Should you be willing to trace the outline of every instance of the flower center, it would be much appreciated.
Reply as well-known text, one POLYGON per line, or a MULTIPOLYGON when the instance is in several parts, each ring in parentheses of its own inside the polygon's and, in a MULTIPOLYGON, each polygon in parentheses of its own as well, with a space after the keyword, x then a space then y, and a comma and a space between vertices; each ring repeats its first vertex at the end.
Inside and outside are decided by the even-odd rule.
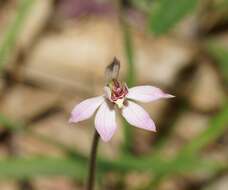
POLYGON ((111 93, 109 93, 109 97, 108 98, 110 101, 115 103, 120 108, 122 108, 125 98, 126 94, 127 96, 128 90, 126 83, 121 82, 115 79, 111 81, 108 85, 109 89, 110 89, 111 93))

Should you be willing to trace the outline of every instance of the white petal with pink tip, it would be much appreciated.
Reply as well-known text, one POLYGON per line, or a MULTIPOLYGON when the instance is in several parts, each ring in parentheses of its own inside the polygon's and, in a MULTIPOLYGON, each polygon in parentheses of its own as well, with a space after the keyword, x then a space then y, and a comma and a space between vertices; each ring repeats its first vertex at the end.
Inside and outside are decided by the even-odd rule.
POLYGON ((139 128, 146 129, 144 130, 156 131, 156 129, 155 125, 153 121, 150 117, 149 115, 142 107, 135 103, 131 101, 128 101, 126 106, 123 107, 122 112, 123 117, 132 125, 139 128))
POLYGON ((95 118, 95 126, 97 131, 102 139, 102 140, 106 142, 110 140, 114 133, 117 127, 116 120, 116 115, 115 111, 113 107, 109 107, 109 105, 105 102, 103 102, 103 103, 98 110, 96 115, 95 118))
POLYGON ((99 97, 90 98, 83 101, 74 107, 73 111, 71 113, 71 117, 69 121, 69 122, 74 123, 76 123, 89 118, 93 115, 96 110, 104 101, 104 97, 102 96, 97 96, 99 97))
POLYGON ((130 88, 128 93, 126 97, 133 100, 144 102, 149 102, 157 100, 163 98, 171 98, 175 96, 173 96, 165 93, 160 89, 156 87, 150 86, 135 86, 137 87, 130 88))

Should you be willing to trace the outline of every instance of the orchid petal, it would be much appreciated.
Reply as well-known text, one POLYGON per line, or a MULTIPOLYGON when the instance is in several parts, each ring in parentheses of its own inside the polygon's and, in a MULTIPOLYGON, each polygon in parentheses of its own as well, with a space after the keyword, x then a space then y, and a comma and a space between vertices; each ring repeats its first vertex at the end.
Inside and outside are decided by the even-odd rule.
POLYGON ((122 112, 123 117, 132 125, 136 127, 151 131, 156 131, 156 127, 153 121, 150 117, 149 115, 142 107, 135 103, 131 101, 127 101, 127 105, 123 107, 122 112))
POLYGON ((116 120, 116 114, 114 108, 114 107, 109 106, 107 102, 103 102, 103 103, 98 110, 96 115, 95 118, 95 125, 96 129, 100 136, 101 136, 102 140, 106 142, 110 140, 114 133, 117 127, 116 120))
POLYGON ((97 96, 99 97, 90 98, 83 101, 74 107, 73 111, 71 112, 71 116, 69 120, 70 123, 76 123, 82 121, 91 117, 99 106, 104 102, 104 97, 102 96, 97 96))
POLYGON ((130 88, 128 93, 126 97, 133 100, 144 102, 149 102, 157 100, 163 98, 171 98, 175 96, 168 94, 165 93, 160 89, 156 87, 152 86, 135 86, 137 87, 130 88))

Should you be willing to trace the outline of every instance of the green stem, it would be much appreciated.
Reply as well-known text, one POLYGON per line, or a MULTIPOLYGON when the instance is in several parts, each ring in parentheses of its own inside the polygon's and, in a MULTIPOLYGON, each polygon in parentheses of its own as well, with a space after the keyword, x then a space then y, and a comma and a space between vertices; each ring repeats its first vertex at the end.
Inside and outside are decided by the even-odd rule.
POLYGON ((87 188, 85 189, 89 190, 93 190, 94 188, 94 182, 96 171, 96 167, 97 151, 98 145, 100 136, 99 135, 96 130, 95 130, 91 151, 90 157, 89 170, 88 175, 87 188))

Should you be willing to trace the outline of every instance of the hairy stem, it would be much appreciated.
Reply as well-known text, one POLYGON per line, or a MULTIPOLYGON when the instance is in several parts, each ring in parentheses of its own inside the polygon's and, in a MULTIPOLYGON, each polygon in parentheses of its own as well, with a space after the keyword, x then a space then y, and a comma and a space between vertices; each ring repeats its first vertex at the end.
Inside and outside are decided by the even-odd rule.
POLYGON ((95 131, 93 139, 91 151, 90 156, 89 169, 88 173, 87 186, 86 190, 93 190, 94 188, 94 182, 96 171, 96 165, 97 151, 99 140, 100 137, 96 130, 95 131))

